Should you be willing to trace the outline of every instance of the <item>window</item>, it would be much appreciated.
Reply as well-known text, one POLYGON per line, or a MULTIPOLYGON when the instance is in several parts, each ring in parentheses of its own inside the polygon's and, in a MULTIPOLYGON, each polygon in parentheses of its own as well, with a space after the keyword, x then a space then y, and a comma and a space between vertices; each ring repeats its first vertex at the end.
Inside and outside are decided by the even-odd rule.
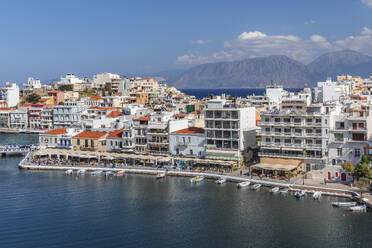
POLYGON ((77 145, 80 145, 80 139, 77 139, 77 145))
POLYGON ((85 147, 88 147, 88 141, 89 140, 85 139, 85 147))
POLYGON ((94 147, 94 140, 90 140, 91 147, 94 147))
POLYGON ((191 148, 190 153, 190 155, 193 155, 193 150, 191 148))
POLYGON ((266 142, 268 143, 271 142, 271 138, 266 138, 265 141, 266 142))
POLYGON ((342 156, 342 148, 337 148, 337 156, 342 156))
POLYGON ((355 149, 354 152, 354 156, 356 157, 360 157, 360 149, 355 149))
POLYGON ((185 138, 186 137, 182 137, 183 144, 185 144, 186 143, 185 138))
POLYGON ((191 137, 188 137, 188 142, 191 143, 191 137))

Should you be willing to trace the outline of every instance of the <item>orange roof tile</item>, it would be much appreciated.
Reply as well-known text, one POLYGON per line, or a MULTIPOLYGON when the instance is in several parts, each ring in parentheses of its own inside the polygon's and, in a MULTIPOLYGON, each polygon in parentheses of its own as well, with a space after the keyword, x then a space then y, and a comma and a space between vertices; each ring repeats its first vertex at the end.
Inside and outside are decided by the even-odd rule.
POLYGON ((171 132, 174 134, 192 134, 190 135, 198 134, 202 134, 204 133, 204 129, 202 128, 194 127, 190 127, 188 128, 182 129, 177 131, 171 132))
POLYGON ((174 115, 177 119, 177 117, 182 118, 186 117, 185 116, 185 114, 176 114, 174 115))
POLYGON ((91 97, 90 100, 100 100, 103 98, 100 96, 93 96, 95 97, 91 97))
POLYGON ((106 132, 92 131, 84 131, 74 136, 74 138, 88 138, 97 139, 102 137, 107 134, 106 132))
POLYGON ((115 130, 115 131, 110 133, 107 137, 108 138, 122 138, 122 136, 123 130, 115 130))
POLYGON ((7 107, 4 107, 0 108, 0 110, 6 111, 11 110, 13 109, 8 107, 7 107))
POLYGON ((115 118, 122 115, 122 112, 118 111, 114 111, 110 112, 107 116, 107 117, 114 118, 115 118))
POLYGON ((119 110, 122 108, 118 107, 97 107, 93 106, 88 109, 95 110, 119 110))
POLYGON ((142 117, 134 119, 134 121, 148 121, 151 119, 148 117, 142 117))
POLYGON ((55 129, 53 130, 44 132, 41 134, 50 135, 54 135, 65 134, 67 133, 66 129, 55 129))
POLYGON ((359 96, 357 95, 351 95, 350 98, 359 98, 359 96))
POLYGON ((53 93, 51 94, 55 93, 59 93, 61 91, 55 90, 51 90, 53 91, 49 91, 48 93, 53 93))

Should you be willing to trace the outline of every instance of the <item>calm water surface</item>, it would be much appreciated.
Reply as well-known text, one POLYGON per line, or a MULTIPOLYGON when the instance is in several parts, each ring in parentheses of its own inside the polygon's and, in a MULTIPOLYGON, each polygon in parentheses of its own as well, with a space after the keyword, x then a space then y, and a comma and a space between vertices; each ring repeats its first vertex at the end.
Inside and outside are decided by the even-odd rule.
MULTIPOLYGON (((122 178, 115 178, 107 180, 102 176, 68 176, 61 172, 31 171, 21 171, 16 167, 21 158, 0 158, 0 247, 225 247, 372 247, 372 213, 354 214, 330 206, 331 202, 337 198, 323 197, 320 202, 309 199, 296 200, 292 195, 270 194, 267 189, 252 191, 248 189, 238 190, 234 184, 217 185, 211 181, 205 181, 192 186, 187 178, 169 177, 162 181, 156 181, 152 176, 127 175, 122 178)), ((0 142, 4 142, 4 136, 0 134, 0 142)))

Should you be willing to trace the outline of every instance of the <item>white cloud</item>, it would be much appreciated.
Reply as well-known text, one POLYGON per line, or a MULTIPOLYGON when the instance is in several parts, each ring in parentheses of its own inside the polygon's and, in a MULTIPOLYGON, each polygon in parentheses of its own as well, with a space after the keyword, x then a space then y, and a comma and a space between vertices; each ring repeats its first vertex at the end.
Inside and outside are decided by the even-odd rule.
POLYGON ((364 27, 361 33, 361 34, 365 35, 369 36, 367 35, 371 36, 372 34, 372 30, 366 27, 364 27))
POLYGON ((317 22, 313 20, 308 20, 310 21, 304 21, 306 22, 303 24, 307 25, 314 24, 317 22))
POLYGON ((361 2, 369 7, 372 7, 372 0, 361 0, 361 2))
POLYGON ((208 44, 212 42, 212 40, 191 40, 190 43, 193 44, 201 45, 208 44))
POLYGON ((177 63, 197 64, 222 61, 230 61, 253 57, 263 57, 273 55, 285 55, 302 62, 307 63, 311 61, 316 57, 326 52, 347 49, 355 50, 363 53, 370 54, 372 49, 372 30, 366 27, 364 27, 360 34, 346 37, 346 38, 334 41, 329 41, 324 37, 318 34, 314 34, 308 39, 303 39, 294 35, 269 35, 260 31, 244 32, 238 35, 236 39, 224 42, 224 50, 207 55, 186 54, 177 58, 177 63))

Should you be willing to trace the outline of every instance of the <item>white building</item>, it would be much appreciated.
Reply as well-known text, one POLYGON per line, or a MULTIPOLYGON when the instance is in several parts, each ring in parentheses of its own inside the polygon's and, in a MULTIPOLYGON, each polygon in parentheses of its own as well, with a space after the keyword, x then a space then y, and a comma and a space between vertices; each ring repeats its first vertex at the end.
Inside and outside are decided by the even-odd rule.
POLYGON ((105 87, 106 84, 112 84, 113 80, 120 80, 120 76, 116 74, 108 73, 102 73, 100 74, 94 75, 92 83, 92 88, 100 89, 105 87))
POLYGON ((16 110, 11 110, 10 115, 10 127, 13 129, 24 129, 28 127, 28 122, 27 109, 18 109, 16 110))
POLYGON ((249 148, 254 148, 256 145, 256 112, 254 107, 248 107, 240 108, 235 103, 220 97, 216 99, 209 100, 204 115, 205 119, 206 141, 207 148, 206 155, 207 158, 212 158, 232 160, 238 160, 240 157, 242 152, 247 152, 249 148))
POLYGON ((350 81, 342 80, 344 81, 334 82, 330 77, 324 82, 319 82, 318 81, 317 86, 314 90, 315 99, 314 100, 319 103, 326 103, 339 101, 349 96, 350 96, 353 83, 350 79, 350 81))
POLYGON ((174 156, 190 157, 195 158, 204 158, 206 154, 205 141, 205 134, 204 129, 195 127, 191 127, 179 130, 170 133, 169 138, 169 153, 174 156))
POLYGON ((18 105, 19 101, 19 88, 17 84, 8 82, 5 86, 1 91, 1 99, 4 100, 8 108, 9 107, 15 107, 18 105))
POLYGON ((29 77, 26 84, 23 84, 23 90, 27 90, 40 89, 41 87, 41 81, 38 79, 32 78, 34 77, 29 77))

